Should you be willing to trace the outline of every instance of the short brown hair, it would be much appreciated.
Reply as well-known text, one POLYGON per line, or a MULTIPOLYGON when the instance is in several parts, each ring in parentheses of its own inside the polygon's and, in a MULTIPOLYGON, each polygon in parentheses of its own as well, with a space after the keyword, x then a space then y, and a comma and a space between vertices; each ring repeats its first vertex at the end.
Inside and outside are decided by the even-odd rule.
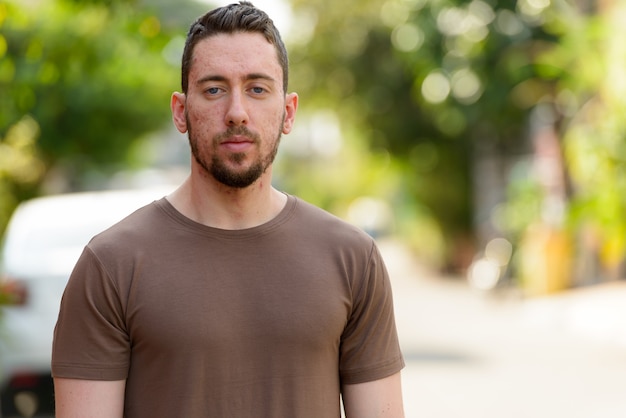
POLYGON ((192 61, 194 47, 201 40, 220 33, 232 34, 239 32, 257 32, 263 35, 270 44, 274 45, 277 53, 278 60, 283 72, 283 91, 287 93, 288 79, 288 58, 286 48, 278 30, 267 14, 247 1, 242 1, 212 10, 197 19, 190 27, 186 40, 182 60, 181 77, 182 91, 187 94, 188 84, 188 79, 192 61))

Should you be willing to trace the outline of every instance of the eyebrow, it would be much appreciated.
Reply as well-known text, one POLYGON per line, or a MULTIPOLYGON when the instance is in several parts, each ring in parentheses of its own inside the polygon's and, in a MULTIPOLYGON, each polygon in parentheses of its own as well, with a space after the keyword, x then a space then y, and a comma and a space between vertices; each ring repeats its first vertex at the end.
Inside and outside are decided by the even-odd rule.
MULTIPOLYGON (((243 77, 244 81, 259 80, 265 80, 274 83, 277 81, 274 78, 266 74, 262 73, 250 73, 243 77)), ((227 77, 220 75, 208 75, 199 79, 195 84, 200 85, 207 82, 214 81, 224 82, 228 81, 227 77)))

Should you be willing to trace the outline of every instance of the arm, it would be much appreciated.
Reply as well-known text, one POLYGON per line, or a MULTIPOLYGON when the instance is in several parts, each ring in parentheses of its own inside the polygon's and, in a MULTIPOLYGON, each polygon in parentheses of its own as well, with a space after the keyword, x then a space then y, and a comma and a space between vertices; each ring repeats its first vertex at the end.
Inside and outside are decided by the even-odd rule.
POLYGON ((342 390, 342 395, 346 417, 349 418, 404 418, 404 411, 403 407, 400 372, 382 379, 364 383, 343 385, 342 390))
POLYGON ((115 381, 99 381, 61 378, 54 378, 56 418, 123 418, 123 413, 125 385, 125 380, 115 381))

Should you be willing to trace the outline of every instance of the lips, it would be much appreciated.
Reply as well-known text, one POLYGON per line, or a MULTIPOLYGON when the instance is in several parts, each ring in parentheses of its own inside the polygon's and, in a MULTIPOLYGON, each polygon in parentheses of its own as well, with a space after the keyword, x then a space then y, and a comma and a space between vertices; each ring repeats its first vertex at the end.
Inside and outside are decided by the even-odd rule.
POLYGON ((254 141, 250 140, 249 138, 239 137, 231 137, 221 142, 220 146, 232 152, 243 152, 247 150, 254 145, 254 141))

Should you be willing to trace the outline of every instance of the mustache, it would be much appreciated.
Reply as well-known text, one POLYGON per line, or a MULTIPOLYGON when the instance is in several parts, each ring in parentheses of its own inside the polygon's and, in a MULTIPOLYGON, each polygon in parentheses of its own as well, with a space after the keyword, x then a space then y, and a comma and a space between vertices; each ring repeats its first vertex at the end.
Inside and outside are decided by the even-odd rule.
POLYGON ((238 125, 236 126, 232 126, 222 133, 218 134, 214 137, 214 141, 219 143, 233 136, 244 136, 251 139, 255 142, 259 142, 259 135, 253 132, 244 125, 238 125))

